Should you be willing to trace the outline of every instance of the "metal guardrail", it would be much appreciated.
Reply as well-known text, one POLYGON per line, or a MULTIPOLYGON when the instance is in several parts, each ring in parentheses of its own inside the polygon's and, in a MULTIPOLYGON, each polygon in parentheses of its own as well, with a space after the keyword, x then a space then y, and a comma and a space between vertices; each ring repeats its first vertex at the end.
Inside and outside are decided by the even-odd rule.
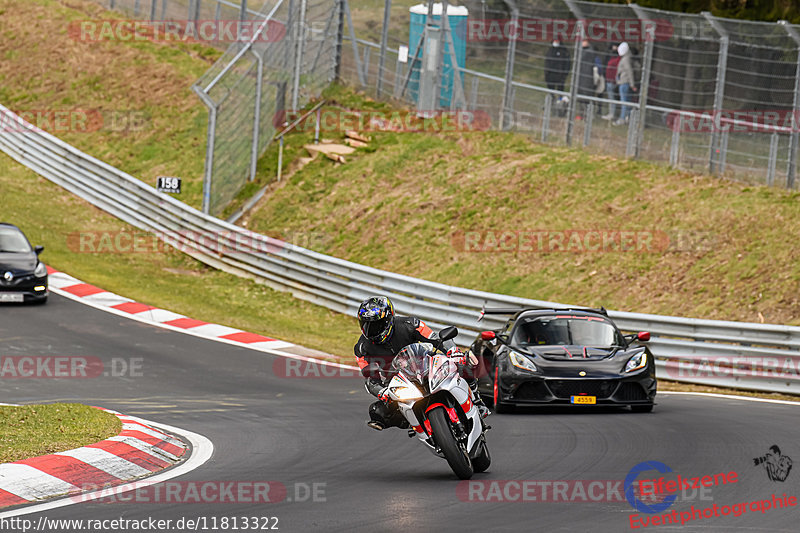
MULTIPOLYGON (((292 293, 295 297, 353 316, 360 302, 369 295, 379 293, 391 296, 399 313, 421 316, 433 327, 455 324, 460 330, 459 343, 468 345, 478 330, 503 326, 500 318, 488 316, 479 324, 478 317, 481 307, 507 307, 564 308, 564 304, 522 298, 450 286, 393 273, 331 257, 249 231, 203 213, 151 188, 139 180, 80 151, 17 117, 18 123, 28 130, 0 131, 0 149, 17 161, 49 180, 137 228, 155 233, 166 242, 208 265, 238 275, 256 279, 275 289, 292 293)), ((777 392, 800 394, 800 327, 697 319, 611 311, 610 315, 624 331, 651 331, 651 344, 661 377, 678 381, 777 392)), ((11 111, 0 104, 0 113, 14 117, 11 111)))

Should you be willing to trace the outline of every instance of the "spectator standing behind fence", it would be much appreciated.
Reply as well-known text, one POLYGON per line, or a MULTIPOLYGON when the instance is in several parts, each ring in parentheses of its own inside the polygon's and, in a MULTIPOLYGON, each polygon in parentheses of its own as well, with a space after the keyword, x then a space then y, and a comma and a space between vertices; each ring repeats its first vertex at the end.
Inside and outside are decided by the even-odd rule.
POLYGON ((618 52, 618 44, 612 44, 605 71, 607 99, 611 100, 609 112, 601 118, 608 120, 614 120, 616 116, 616 107, 617 93, 616 76, 620 59, 618 52))
MULTIPOLYGON (((594 68, 596 63, 596 54, 594 50, 587 39, 582 40, 582 50, 578 72, 578 94, 584 96, 595 96, 594 68)), ((583 113, 586 114, 586 109, 588 105, 587 101, 582 102, 583 113)), ((575 117, 580 119, 581 117, 575 117)))
POLYGON ((566 47, 562 45, 560 39, 554 39, 551 47, 547 52, 545 59, 545 79, 548 89, 560 91, 564 91, 565 82, 569 73, 571 65, 571 60, 569 56, 569 51, 566 47))
MULTIPOLYGON (((627 42, 622 42, 618 48, 618 54, 620 58, 616 78, 620 96, 620 100, 623 104, 631 101, 631 91, 636 92, 635 77, 632 55, 629 46, 627 42)), ((613 124, 618 125, 627 123, 629 118, 630 107, 626 105, 622 105, 620 116, 613 124)))

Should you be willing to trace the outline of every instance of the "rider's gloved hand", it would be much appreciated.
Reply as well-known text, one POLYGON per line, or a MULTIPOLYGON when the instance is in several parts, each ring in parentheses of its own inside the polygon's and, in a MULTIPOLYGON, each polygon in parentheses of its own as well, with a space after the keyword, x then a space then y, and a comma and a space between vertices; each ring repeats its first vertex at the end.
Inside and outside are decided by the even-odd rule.
POLYGON ((390 401, 389 394, 389 389, 390 388, 386 387, 379 392, 378 397, 379 399, 385 403, 387 403, 390 401))
POLYGON ((466 364, 467 360, 465 355, 459 350, 457 346, 454 346, 447 351, 447 356, 453 360, 457 364, 462 365, 466 364))

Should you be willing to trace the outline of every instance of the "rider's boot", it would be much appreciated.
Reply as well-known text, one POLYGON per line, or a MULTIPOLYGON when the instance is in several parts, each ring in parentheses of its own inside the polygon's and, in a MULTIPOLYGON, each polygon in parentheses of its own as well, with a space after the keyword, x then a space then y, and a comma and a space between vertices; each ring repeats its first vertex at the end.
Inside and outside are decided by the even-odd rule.
POLYGON ((473 398, 473 402, 478 409, 480 414, 481 418, 485 418, 491 414, 491 412, 487 406, 484 403, 480 394, 478 390, 478 383, 476 378, 468 382, 471 390, 473 398))

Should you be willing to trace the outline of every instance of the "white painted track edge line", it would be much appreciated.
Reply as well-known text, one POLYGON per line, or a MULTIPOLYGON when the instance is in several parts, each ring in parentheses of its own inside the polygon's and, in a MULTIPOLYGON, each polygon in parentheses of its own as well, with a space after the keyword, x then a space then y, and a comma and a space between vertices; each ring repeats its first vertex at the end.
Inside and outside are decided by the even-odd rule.
POLYGON ((800 406, 800 400, 796 401, 759 398, 746 396, 732 395, 717 393, 682 391, 659 391, 656 395, 666 395, 670 394, 679 395, 693 395, 718 398, 723 399, 729 399, 749 401, 778 404, 800 406))
POLYGON ((347 365, 340 363, 326 361, 312 357, 286 353, 276 349, 252 346, 244 343, 218 337, 211 337, 192 332, 191 328, 187 329, 151 321, 145 318, 116 309, 97 304, 96 303, 74 295, 66 291, 51 288, 51 291, 59 295, 100 310, 157 327, 195 336, 199 338, 223 343, 286 358, 301 360, 338 368, 354 370, 359 370, 358 366, 347 365))

